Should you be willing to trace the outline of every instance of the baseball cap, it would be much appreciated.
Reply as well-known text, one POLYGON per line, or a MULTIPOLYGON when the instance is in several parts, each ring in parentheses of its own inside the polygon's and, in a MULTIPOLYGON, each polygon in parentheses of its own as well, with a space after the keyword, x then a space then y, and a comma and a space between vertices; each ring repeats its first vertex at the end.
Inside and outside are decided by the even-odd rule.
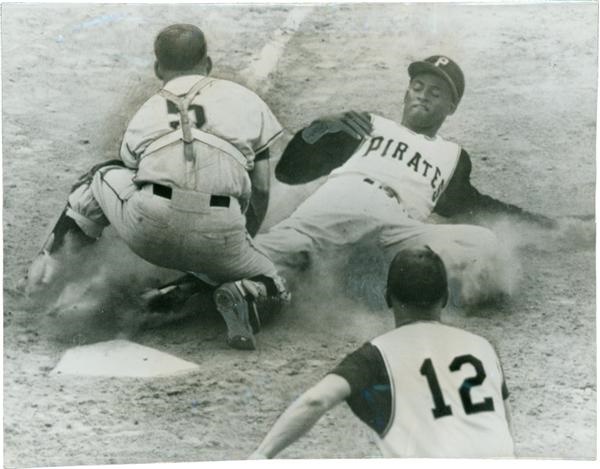
POLYGON ((433 73, 443 78, 447 81, 451 88, 456 105, 459 102, 463 95, 465 87, 464 75, 461 69, 454 61, 447 57, 442 55, 435 55, 420 61, 416 61, 411 63, 408 68, 408 72, 411 79, 421 73, 433 73))
POLYGON ((432 305, 444 297, 447 293, 448 289, 446 269, 440 257, 428 246, 418 249, 400 251, 391 262, 388 273, 387 286, 387 294, 404 303, 425 307, 432 305))

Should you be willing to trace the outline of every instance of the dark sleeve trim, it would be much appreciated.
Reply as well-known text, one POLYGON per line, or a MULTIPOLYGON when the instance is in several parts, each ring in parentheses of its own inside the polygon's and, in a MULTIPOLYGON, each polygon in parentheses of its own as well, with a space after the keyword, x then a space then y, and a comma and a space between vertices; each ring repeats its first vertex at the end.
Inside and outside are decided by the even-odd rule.
POLYGON ((265 149, 259 153, 256 154, 254 161, 256 162, 270 159, 270 152, 268 148, 265 149))
POLYGON ((502 395, 503 400, 504 400, 508 399, 509 395, 510 395, 508 389, 507 384, 506 386, 506 382, 503 378, 501 389, 502 395))
POLYGON ((257 155, 261 153, 269 147, 276 139, 282 135, 283 131, 283 129, 274 134, 265 144, 262 145, 262 146, 255 150, 255 154, 257 155))
POLYGON ((490 196, 480 193, 471 183, 470 179, 472 164, 468 154, 463 148, 453 176, 450 180, 446 189, 439 198, 434 211, 440 215, 447 217, 459 215, 470 215, 468 216, 502 214, 516 216, 524 220, 542 224, 551 224, 552 220, 544 216, 526 211, 515 205, 503 202, 490 196))
POLYGON ((370 343, 366 343, 360 348, 346 357, 331 373, 341 376, 350 384, 351 394, 346 400, 353 413, 382 437, 389 428, 393 415, 392 394, 390 384, 390 378, 382 355, 378 348, 370 343))
POLYGON ((302 135, 304 129, 300 129, 294 136, 285 149, 275 169, 275 175, 278 180, 287 184, 302 184, 310 182, 328 174, 332 171, 346 162, 362 142, 343 132, 332 133, 323 135, 313 144, 306 143, 302 135))

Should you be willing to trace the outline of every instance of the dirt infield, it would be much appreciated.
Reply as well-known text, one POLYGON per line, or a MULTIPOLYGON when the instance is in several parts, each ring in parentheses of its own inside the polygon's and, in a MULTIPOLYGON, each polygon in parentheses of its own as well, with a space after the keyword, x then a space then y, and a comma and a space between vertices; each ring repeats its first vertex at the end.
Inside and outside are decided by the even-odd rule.
MULTIPOLYGON (((224 324, 212 314, 197 314, 159 327, 141 328, 137 314, 119 303, 122 293, 173 275, 141 262, 114 238, 100 245, 93 257, 104 267, 110 286, 119 285, 101 311, 27 303, 13 289, 37 249, 48 223, 62 207, 71 183, 92 164, 116 155, 122 132, 133 109, 160 87, 153 75, 152 40, 159 29, 173 22, 192 22, 205 29, 216 76, 248 84, 251 78, 244 74, 287 19, 292 6, 36 5, 2 4, 4 304, 4 466, 11 467, 245 459, 287 403, 331 368, 343 355, 393 324, 378 298, 381 272, 377 259, 355 253, 351 269, 367 272, 363 283, 345 275, 316 278, 295 294, 295 306, 258 335, 259 349, 252 354, 227 349, 224 324), (153 380, 61 377, 48 374, 68 347, 122 337, 202 365, 198 374, 153 380)), ((513 6, 411 5, 339 5, 315 7, 291 34, 277 67, 257 86, 288 132, 275 150, 276 155, 295 130, 320 115, 353 108, 399 119, 408 63, 441 51, 461 64, 466 76, 466 93, 458 110, 441 130, 443 135, 462 144, 473 158, 473 183, 484 193, 560 220, 553 231, 496 219, 491 226, 520 261, 519 290, 507 306, 469 311, 447 310, 445 319, 489 338, 499 349, 511 394, 518 457, 588 459, 596 457, 596 340, 594 207, 597 57, 597 4, 580 2, 513 6)), ((379 455, 371 434, 344 406, 339 406, 281 456, 289 458, 371 458, 379 455)), ((275 184, 266 226, 284 218, 316 185, 291 188, 275 184)))

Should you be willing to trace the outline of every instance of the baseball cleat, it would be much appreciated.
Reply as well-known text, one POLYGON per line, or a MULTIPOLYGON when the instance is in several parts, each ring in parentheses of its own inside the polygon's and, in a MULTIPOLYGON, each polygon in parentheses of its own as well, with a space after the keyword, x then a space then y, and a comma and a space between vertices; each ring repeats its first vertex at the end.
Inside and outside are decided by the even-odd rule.
POLYGON ((215 291, 213 296, 217 309, 224 319, 226 323, 228 331, 228 337, 227 342, 230 347, 242 350, 254 350, 256 347, 256 342, 250 320, 251 310, 252 306, 246 298, 243 292, 243 288, 240 282, 230 282, 222 285, 215 291))

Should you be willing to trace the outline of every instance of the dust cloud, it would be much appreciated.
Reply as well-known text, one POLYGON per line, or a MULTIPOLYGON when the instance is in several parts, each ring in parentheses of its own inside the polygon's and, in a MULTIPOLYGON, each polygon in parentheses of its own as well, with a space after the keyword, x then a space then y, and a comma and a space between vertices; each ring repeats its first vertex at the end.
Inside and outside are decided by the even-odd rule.
MULTIPOLYGON (((293 294, 293 300, 286 314, 288 325, 313 334, 336 332, 358 340, 366 340, 393 327, 393 316, 385 305, 384 292, 387 270, 387 262, 381 250, 371 244, 347 249, 314 255, 311 268, 305 272, 293 274, 282 272, 288 278, 293 294)), ((518 294, 522 276, 527 272, 527 266, 522 263, 524 252, 552 253, 560 250, 593 251, 595 244, 595 224, 592 217, 566 217, 557 219, 555 227, 550 228, 527 222, 522 222, 505 216, 477 220, 492 230, 497 236, 500 246, 498 261, 488 275, 493 278, 480 277, 475 288, 480 288, 479 297, 482 304, 501 303, 518 294), (487 297, 483 292, 492 285, 500 285, 506 295, 491 295, 487 297)), ((456 301, 450 305, 450 314, 456 314, 457 310, 468 306, 456 301)))
MULTIPOLYGON (((115 338, 128 338, 143 327, 156 326, 178 319, 179 315, 152 314, 145 310, 139 295, 145 290, 177 277, 179 273, 156 267, 142 260, 134 254, 110 231, 107 236, 78 255, 64 251, 58 256, 62 274, 52 289, 33 295, 29 300, 29 308, 39 313, 46 332, 61 341, 77 345, 115 338)), ((304 272, 282 272, 288 279, 293 298, 278 327, 290 327, 311 334, 328 334, 332 331, 343 334, 351 340, 367 340, 393 327, 393 317, 386 307, 384 297, 387 263, 383 253, 375 245, 367 245, 314 255, 310 269, 304 272)), ((483 221, 496 235, 500 243, 502 263, 492 273, 493 279, 479 278, 478 288, 484 289, 493 284, 500 284, 511 294, 517 293, 520 279, 527 267, 520 264, 523 251, 550 253, 560 250, 593 250, 595 241, 595 225, 593 219, 565 218, 559 219, 555 228, 548 228, 503 217, 483 221)))
POLYGON ((105 236, 91 246, 75 251, 68 242, 59 252, 54 255, 57 261, 57 278, 46 288, 36 287, 24 300, 26 309, 35 312, 42 325, 41 330, 58 341, 79 345, 111 338, 126 338, 133 334, 148 321, 155 322, 156 318, 143 314, 144 310, 140 295, 143 291, 157 286, 168 278, 176 277, 177 273, 156 267, 144 261, 133 253, 111 232, 107 232, 105 236))

